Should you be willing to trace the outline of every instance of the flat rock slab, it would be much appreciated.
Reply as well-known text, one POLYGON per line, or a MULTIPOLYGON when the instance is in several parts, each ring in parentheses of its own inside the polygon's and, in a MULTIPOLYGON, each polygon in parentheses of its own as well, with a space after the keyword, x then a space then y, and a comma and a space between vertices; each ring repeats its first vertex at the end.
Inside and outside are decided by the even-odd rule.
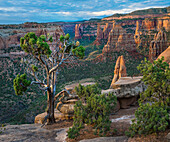
POLYGON ((101 137, 92 139, 82 140, 78 142, 128 142, 128 137, 124 136, 119 136, 121 137, 101 137))
POLYGON ((113 88, 115 86, 122 86, 126 85, 135 84, 141 81, 142 77, 143 76, 139 76, 137 77, 132 77, 134 78, 130 77, 121 77, 118 81, 113 84, 113 88))
MULTIPOLYGON (((56 109, 55 108, 54 115, 55 120, 69 120, 73 118, 73 115, 65 114, 64 114, 60 112, 56 109)), ((42 124, 47 114, 47 112, 43 112, 45 113, 38 114, 35 118, 35 119, 34 123, 41 124, 42 124)))
POLYGON ((56 129, 52 130, 48 130, 44 128, 43 127, 42 129, 40 124, 25 124, 23 125, 9 125, 5 126, 6 129, 1 133, 0 137, 0 141, 3 142, 48 142, 64 142, 66 138, 66 132, 68 129, 69 128, 56 129))
POLYGON ((79 84, 83 85, 81 86, 94 85, 96 83, 94 82, 87 82, 85 83, 76 83, 69 85, 65 86, 65 89, 70 90, 74 90, 75 87, 78 87, 79 84))

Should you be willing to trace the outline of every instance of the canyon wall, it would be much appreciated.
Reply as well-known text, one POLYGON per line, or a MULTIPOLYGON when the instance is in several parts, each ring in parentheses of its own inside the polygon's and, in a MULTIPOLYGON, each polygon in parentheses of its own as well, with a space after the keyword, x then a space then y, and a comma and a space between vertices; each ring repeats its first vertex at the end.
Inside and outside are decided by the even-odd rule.
POLYGON ((166 33, 164 31, 160 30, 159 32, 155 34, 154 39, 155 40, 151 41, 149 49, 149 59, 152 63, 155 59, 156 61, 156 59, 163 51, 167 49, 167 40, 166 33))
POLYGON ((37 36, 44 35, 51 34, 49 35, 53 36, 53 40, 55 41, 59 39, 60 35, 64 35, 64 33, 61 27, 62 26, 50 26, 47 28, 46 28, 43 26, 35 26, 35 28, 31 28, 34 26, 29 24, 24 25, 26 24, 24 24, 22 28, 18 29, 18 27, 13 27, 6 30, 7 29, 2 29, 1 27, 0 32, 0 49, 2 49, 12 47, 18 47, 20 44, 20 38, 24 36, 26 33, 30 32, 34 32, 37 36))

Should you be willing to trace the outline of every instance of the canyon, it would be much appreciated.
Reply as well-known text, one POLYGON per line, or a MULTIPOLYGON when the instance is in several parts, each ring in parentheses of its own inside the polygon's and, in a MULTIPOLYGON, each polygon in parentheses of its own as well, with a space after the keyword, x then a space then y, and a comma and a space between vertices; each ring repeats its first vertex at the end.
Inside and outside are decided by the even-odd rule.
MULTIPOLYGON (((19 72, 24 72, 20 64, 26 55, 20 47, 20 38, 28 32, 35 32, 38 37, 40 34, 48 35, 48 33, 53 36, 53 39, 56 43, 60 36, 64 34, 69 33, 72 40, 77 41, 86 48, 85 58, 79 62, 69 65, 65 64, 62 68, 58 83, 58 90, 63 89, 62 86, 69 82, 86 78, 94 78, 100 84, 102 89, 106 89, 109 88, 113 78, 118 74, 116 78, 135 75, 139 77, 139 72, 136 68, 145 57, 151 60, 155 60, 160 54, 170 46, 170 17, 169 12, 158 15, 150 18, 147 14, 137 17, 131 14, 131 18, 124 18, 126 16, 114 15, 114 19, 95 19, 73 22, 60 22, 38 23, 29 22, 17 25, 0 25, 0 61, 1 87, 2 91, 0 95, 1 104, 0 111, 4 112, 1 121, 9 119, 9 122, 15 120, 22 122, 33 123, 35 115, 44 112, 45 106, 43 100, 45 100, 45 96, 38 97, 30 91, 28 94, 33 94, 26 97, 22 96, 20 100, 15 94, 12 85, 12 81, 19 72), (123 55, 122 65, 115 68, 116 61, 120 55, 123 55), (24 118, 20 121, 19 116, 24 114, 24 118), (27 109, 31 109, 32 113, 28 114, 27 109), (40 100, 37 105, 36 99, 40 100), (35 103, 37 107, 32 107, 35 103), (35 108, 40 106, 40 110, 35 108), (124 75, 120 75, 122 71, 124 75), (20 114, 18 110, 22 110, 20 114), (17 118, 14 119, 14 114, 17 118), (26 107, 30 105, 30 108, 26 107)), ((39 91, 37 94, 41 94, 39 91)))

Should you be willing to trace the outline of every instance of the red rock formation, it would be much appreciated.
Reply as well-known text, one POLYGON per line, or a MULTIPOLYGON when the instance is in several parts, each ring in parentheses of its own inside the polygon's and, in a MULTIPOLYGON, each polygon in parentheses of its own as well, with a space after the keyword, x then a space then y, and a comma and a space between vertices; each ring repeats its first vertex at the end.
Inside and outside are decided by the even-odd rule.
POLYGON ((157 60, 162 58, 163 55, 164 59, 163 62, 167 62, 169 65, 170 68, 170 46, 158 56, 157 60))
POLYGON ((112 88, 113 84, 119 79, 122 77, 126 77, 127 76, 126 72, 126 68, 123 56, 124 55, 120 56, 119 56, 116 62, 114 73, 114 75, 110 88, 112 88))
POLYGON ((146 19, 142 21, 142 25, 143 29, 151 30, 155 30, 157 23, 156 19, 146 19))
POLYGON ((76 24, 75 29, 75 39, 81 39, 82 38, 81 35, 81 27, 80 29, 81 25, 82 24, 76 24))
POLYGON ((103 33, 101 29, 100 24, 98 24, 97 29, 97 35, 96 39, 93 44, 96 45, 100 45, 101 43, 102 37, 102 33, 103 33))
POLYGON ((140 26, 139 21, 136 21, 136 28, 134 37, 135 41, 135 43, 139 45, 141 42, 141 38, 140 37, 142 34, 143 33, 139 30, 141 30, 140 26))
POLYGON ((155 59, 156 61, 156 59, 163 51, 167 49, 167 42, 166 33, 161 30, 156 34, 155 33, 154 39, 155 40, 151 41, 149 49, 149 59, 152 63, 155 59))
POLYGON ((106 23, 106 24, 103 30, 103 39, 108 39, 109 33, 111 30, 113 25, 110 23, 106 23))
MULTIPOLYGON (((55 40, 55 36, 57 38, 59 38, 61 34, 63 35, 64 33, 61 27, 59 26, 55 26, 54 28, 54 26, 47 28, 40 28, 40 25, 39 28, 31 28, 21 29, 17 31, 15 30, 12 31, 8 30, 7 31, 3 30, 7 36, 7 34, 9 35, 4 38, 5 37, 0 37, 0 46, 1 50, 3 48, 14 47, 19 46, 20 42, 20 38, 24 36, 27 32, 36 32, 34 33, 38 36, 42 35, 46 35, 47 37, 47 33, 48 33, 54 37, 55 40)), ((49 41, 49 45, 51 44, 49 41)))
POLYGON ((126 33, 126 30, 122 28, 119 24, 113 24, 113 27, 110 33, 109 34, 108 40, 107 44, 104 47, 102 52, 105 53, 107 53, 117 51, 124 50, 122 49, 129 50, 135 50, 136 48, 134 37, 134 35, 130 33, 126 33))

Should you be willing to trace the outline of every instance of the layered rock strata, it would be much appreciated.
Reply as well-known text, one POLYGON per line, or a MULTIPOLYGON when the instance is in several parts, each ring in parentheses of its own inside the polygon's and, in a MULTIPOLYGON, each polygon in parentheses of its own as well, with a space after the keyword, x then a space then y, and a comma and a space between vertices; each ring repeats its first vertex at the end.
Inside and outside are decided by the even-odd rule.
POLYGON ((100 25, 101 24, 98 24, 97 29, 97 35, 96 39, 93 44, 96 45, 101 45, 101 41, 103 37, 103 33, 101 28, 100 25))
POLYGON ((114 23, 113 26, 112 30, 110 31, 107 43, 104 47, 102 52, 105 53, 110 53, 116 51, 125 50, 123 49, 128 50, 135 50, 136 48, 134 37, 134 35, 130 33, 126 33, 126 30, 122 28, 120 24, 118 24, 114 23))
POLYGON ((102 90, 102 94, 103 93, 107 95, 109 93, 114 93, 112 94, 116 95, 120 105, 120 108, 127 108, 131 106, 129 105, 135 105, 137 98, 141 92, 143 92, 146 88, 146 87, 142 81, 141 82, 142 76, 140 78, 140 76, 138 77, 132 77, 134 78, 128 77, 121 77, 118 81, 113 84, 112 83, 112 88, 107 90, 102 90))
POLYGON ((149 60, 152 62, 157 59, 157 58, 163 51, 167 49, 167 42, 166 33, 164 31, 160 30, 156 35, 155 33, 154 39, 155 40, 151 41, 149 49, 149 60))

